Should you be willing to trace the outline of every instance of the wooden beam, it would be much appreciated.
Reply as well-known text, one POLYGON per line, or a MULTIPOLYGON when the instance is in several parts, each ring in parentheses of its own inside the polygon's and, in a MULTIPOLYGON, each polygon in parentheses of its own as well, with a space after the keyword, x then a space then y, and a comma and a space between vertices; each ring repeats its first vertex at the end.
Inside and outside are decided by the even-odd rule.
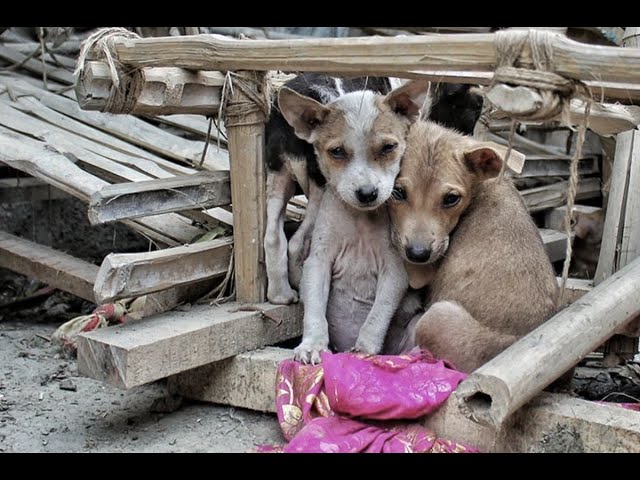
POLYGON ((109 254, 103 261, 95 281, 94 293, 97 303, 106 303, 117 299, 133 297, 222 275, 227 272, 233 241, 231 237, 219 239, 144 253, 133 253, 109 254))
POLYGON ((266 303, 247 306, 236 303, 227 303, 218 307, 198 306, 187 312, 174 311, 146 318, 134 323, 105 328, 81 335, 78 340, 78 370, 82 374, 118 387, 128 389, 239 354, 299 336, 302 332, 302 305, 276 306, 266 303))
MULTIPOLYGON (((266 298, 266 277, 263 240, 265 228, 266 212, 266 174, 264 158, 264 132, 266 119, 264 113, 258 109, 242 115, 229 116, 231 108, 227 108, 225 123, 227 130, 230 160, 232 201, 234 218, 236 299, 240 302, 263 302, 266 298)), ((238 75, 249 76, 256 95, 263 95, 256 88, 261 83, 264 73, 238 72, 238 75)), ((240 88, 235 88, 231 94, 230 105, 239 102, 253 102, 240 88)))
MULTIPOLYGON (((8 46, 4 45, 0 45, 0 58, 7 60, 14 64, 22 63, 22 68, 41 75, 46 70, 39 58, 32 58, 27 60, 27 56, 8 46)), ((53 67, 49 65, 46 68, 47 77, 61 82, 65 84, 69 84, 73 83, 73 74, 68 70, 57 67, 53 67)))
POLYGON ((462 413, 480 423, 497 428, 513 413, 543 389, 573 367, 583 358, 598 347, 618 329, 637 316, 640 312, 640 259, 636 259, 578 300, 472 373, 461 383, 453 394, 462 413))
MULTIPOLYGON (((168 68, 145 68, 141 70, 143 84, 136 98, 127 100, 134 103, 130 114, 160 115, 181 114, 187 113, 213 115, 219 110, 221 102, 221 91, 225 76, 221 72, 192 71, 170 67, 168 68)), ((91 61, 86 63, 83 73, 76 83, 76 95, 78 103, 83 110, 96 110, 108 113, 113 84, 110 70, 106 63, 91 61)))
POLYGON ((92 224, 99 224, 118 220, 135 218, 162 213, 176 212, 191 209, 205 209, 229 204, 231 200, 230 195, 229 172, 203 172, 190 175, 165 179, 123 183, 110 185, 93 194, 90 200, 88 215, 92 224))
MULTIPOLYGON (((299 39, 285 40, 236 40, 214 35, 203 35, 146 39, 115 39, 114 48, 120 61, 129 66, 142 67, 179 67, 200 70, 266 70, 334 72, 361 74, 378 74, 382 71, 443 70, 494 71, 497 61, 494 40, 496 34, 443 34, 426 36, 384 38, 376 37, 299 39)), ((556 74, 579 80, 598 78, 602 81, 638 82, 640 68, 640 50, 588 45, 571 40, 559 33, 550 33, 556 74)), ((533 65, 530 50, 526 46, 519 63, 526 68, 533 65)))
POLYGON ((276 400, 276 373, 278 364, 282 361, 293 358, 293 350, 272 347, 268 347, 263 349, 252 351, 178 374, 169 378, 168 387, 171 392, 194 400, 231 405, 238 407, 267 412, 275 412, 276 400))
POLYGON ((6 232, 0 231, 0 266, 27 276, 35 278, 57 288, 74 294, 91 302, 95 302, 93 294, 93 287, 98 271, 98 267, 88 262, 76 258, 70 255, 10 234, 6 232))
MULTIPOLYGON (((616 407, 558 394, 542 393, 513 415, 509 422, 499 430, 493 430, 473 422, 460 414, 451 400, 435 412, 421 420, 439 436, 474 446, 485 452, 603 452, 638 452, 640 448, 640 413, 616 407)), ((268 347, 267 348, 246 353, 170 377, 168 387, 171 392, 200 401, 224 404, 266 412, 276 412, 276 377, 277 367, 280 362, 293 357, 292 350, 268 347)))

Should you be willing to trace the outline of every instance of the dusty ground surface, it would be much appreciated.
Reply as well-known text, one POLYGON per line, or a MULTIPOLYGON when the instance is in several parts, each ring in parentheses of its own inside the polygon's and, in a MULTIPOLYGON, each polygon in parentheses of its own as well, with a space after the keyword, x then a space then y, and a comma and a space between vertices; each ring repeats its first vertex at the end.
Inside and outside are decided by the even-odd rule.
POLYGON ((50 337, 58 325, 54 322, 40 323, 34 320, 7 318, 6 314, 0 321, 0 452, 246 452, 258 444, 283 442, 275 416, 221 406, 185 402, 174 412, 159 413, 170 398, 161 382, 126 391, 110 387, 88 378, 78 376, 75 360, 61 358, 58 348, 41 337, 50 337))

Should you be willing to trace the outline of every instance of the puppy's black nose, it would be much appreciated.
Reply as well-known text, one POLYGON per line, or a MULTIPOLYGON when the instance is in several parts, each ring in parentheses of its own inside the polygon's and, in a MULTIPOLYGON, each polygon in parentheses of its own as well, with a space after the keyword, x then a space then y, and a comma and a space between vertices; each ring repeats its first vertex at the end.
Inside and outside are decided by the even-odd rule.
POLYGON ((378 197, 378 188, 374 186, 370 185, 368 186, 362 187, 356 190, 356 196, 358 200, 363 204, 368 204, 374 202, 378 197))
POLYGON ((428 261, 431 254, 431 249, 426 246, 422 244, 410 244, 405 248, 406 255, 409 260, 418 263, 424 263, 428 261))

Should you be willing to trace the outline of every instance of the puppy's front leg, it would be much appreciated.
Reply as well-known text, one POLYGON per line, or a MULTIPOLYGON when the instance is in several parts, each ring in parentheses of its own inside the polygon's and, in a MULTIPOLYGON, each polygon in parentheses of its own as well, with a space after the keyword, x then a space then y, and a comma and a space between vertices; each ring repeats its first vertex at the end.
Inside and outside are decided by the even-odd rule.
POLYGON ((332 260, 329 255, 329 248, 325 247, 324 242, 314 234, 312 241, 310 256, 305 260, 302 274, 301 295, 304 306, 303 331, 303 338, 301 343, 294 351, 295 359, 305 363, 317 364, 321 362, 320 352, 328 350, 329 342, 328 323, 326 317, 326 312, 331 280, 332 260))
POLYGON ((360 330, 355 346, 355 350, 370 354, 377 354, 381 352, 390 322, 408 288, 408 276, 399 256, 390 253, 378 278, 375 301, 365 321, 360 330))

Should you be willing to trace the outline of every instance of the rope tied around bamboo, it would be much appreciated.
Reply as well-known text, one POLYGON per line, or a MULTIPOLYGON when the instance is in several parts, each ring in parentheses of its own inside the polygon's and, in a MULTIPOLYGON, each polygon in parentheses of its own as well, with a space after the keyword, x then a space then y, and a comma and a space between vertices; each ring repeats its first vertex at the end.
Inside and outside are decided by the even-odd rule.
POLYGON ((497 67, 486 95, 491 103, 511 117, 512 123, 507 158, 512 148, 516 121, 549 121, 559 119, 571 129, 569 108, 571 99, 575 97, 585 100, 585 113, 583 121, 579 127, 575 151, 571 159, 569 184, 567 195, 567 212, 565 218, 565 230, 567 241, 561 284, 555 304, 561 307, 572 254, 572 242, 571 227, 574 214, 573 210, 578 182, 578 166, 589 120, 592 100, 590 90, 581 82, 563 77, 554 72, 555 66, 553 56, 553 37, 560 34, 543 30, 508 30, 496 32, 494 43, 496 49, 497 67), (533 61, 533 69, 522 67, 519 62, 526 45, 533 61))
POLYGON ((139 35, 120 27, 99 29, 83 42, 77 62, 76 74, 76 89, 81 85, 85 70, 86 62, 91 61, 100 61, 106 63, 110 69, 112 83, 109 98, 103 111, 116 114, 127 114, 132 112, 144 85, 144 76, 140 68, 129 68, 120 62, 114 45, 115 41, 123 38, 132 39, 139 39, 139 35))
POLYGON ((270 116, 271 102, 271 86, 267 75, 260 72, 242 71, 244 72, 227 72, 222 91, 222 106, 219 111, 219 118, 224 117, 226 127, 253 125, 262 122, 270 116), (255 113, 262 113, 263 119, 247 120, 248 116, 255 113), (241 91, 240 95, 233 95, 235 89, 241 91))

